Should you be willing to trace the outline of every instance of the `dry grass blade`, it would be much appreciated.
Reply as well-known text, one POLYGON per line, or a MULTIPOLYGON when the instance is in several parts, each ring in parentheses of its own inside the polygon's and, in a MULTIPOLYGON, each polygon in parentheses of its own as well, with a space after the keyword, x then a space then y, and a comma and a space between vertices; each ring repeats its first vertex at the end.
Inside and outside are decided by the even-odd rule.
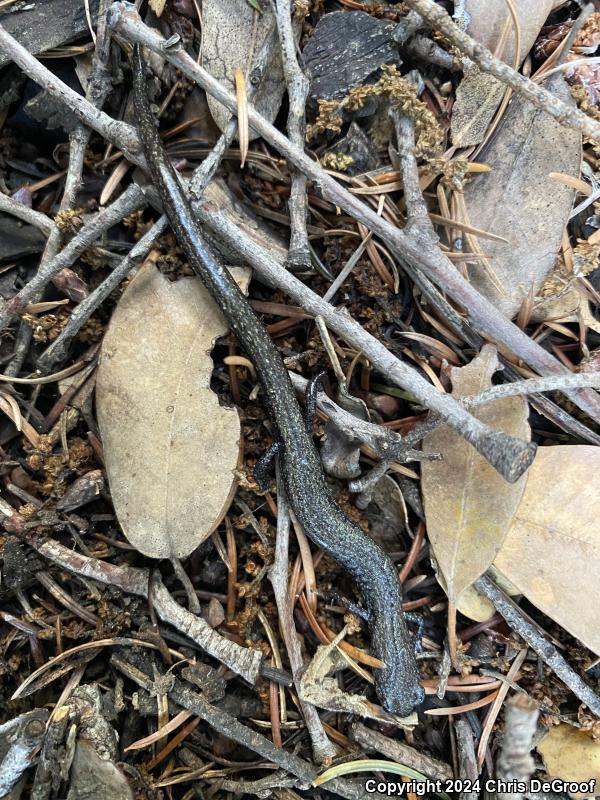
POLYGON ((240 168, 244 167, 248 152, 249 140, 248 109, 248 102, 246 88, 246 82, 244 74, 240 68, 236 68, 235 73, 235 82, 237 105, 238 134, 240 149, 240 168))
POLYGON ((184 710, 176 715, 167 723, 158 730, 146 737, 138 740, 134 742, 125 748, 124 752, 135 750, 142 749, 158 741, 168 734, 175 730, 192 716, 191 712, 184 710))

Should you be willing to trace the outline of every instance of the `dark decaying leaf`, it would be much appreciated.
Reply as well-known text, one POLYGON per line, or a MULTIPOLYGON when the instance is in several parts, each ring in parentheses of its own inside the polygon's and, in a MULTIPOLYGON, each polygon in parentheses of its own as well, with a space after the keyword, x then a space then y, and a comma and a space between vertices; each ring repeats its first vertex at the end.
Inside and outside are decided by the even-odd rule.
MULTIPOLYGON (((491 171, 477 176, 465 189, 465 200, 471 225, 501 236, 509 242, 485 241, 485 252, 497 281, 493 280, 484 265, 477 263, 469 266, 470 279, 476 288, 496 305, 505 316, 514 317, 532 289, 535 294, 554 265, 574 198, 574 189, 550 177, 551 171, 578 177, 581 163, 581 138, 578 133, 564 126, 543 111, 535 108, 519 96, 512 101, 494 138, 478 158, 491 166, 491 171)), ((548 81, 546 85, 564 100, 570 102, 568 89, 559 74, 548 81)))

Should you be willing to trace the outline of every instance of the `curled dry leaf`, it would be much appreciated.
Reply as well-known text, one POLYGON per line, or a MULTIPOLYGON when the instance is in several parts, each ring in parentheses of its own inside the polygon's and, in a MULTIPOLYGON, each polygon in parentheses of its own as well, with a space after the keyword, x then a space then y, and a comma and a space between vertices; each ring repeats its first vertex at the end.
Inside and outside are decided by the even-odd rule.
POLYGON ((597 611, 600 601, 600 531, 598 527, 600 512, 600 448, 591 446, 557 446, 540 448, 528 473, 526 488, 505 540, 494 562, 498 570, 514 584, 529 601, 561 625, 600 656, 600 631, 597 611))
MULTIPOLYGON (((461 148, 481 143, 503 98, 506 87, 492 75, 482 72, 471 62, 466 60, 463 79, 457 90, 457 95, 453 110, 451 129, 453 143, 461 148)), ((503 61, 513 66, 515 62, 517 40, 515 27, 506 0, 465 0, 464 5, 468 33, 478 42, 497 54, 503 61)), ((553 7, 553 0, 513 0, 520 32, 519 66, 529 52, 553 7)))
MULTIPOLYGON (((228 331, 225 322, 213 301, 197 278, 184 278, 172 284, 151 263, 146 263, 126 290, 115 311, 103 343, 96 388, 98 420, 105 453, 107 475, 118 519, 128 540, 143 554, 157 558, 186 557, 209 535, 223 517, 235 489, 234 474, 240 455, 240 423, 236 409, 222 407, 209 385, 213 366, 209 353, 216 338, 228 331)), ((243 269, 234 276, 240 282, 243 269)))
MULTIPOLYGON (((600 784, 600 741, 594 738, 591 731, 580 730, 570 725, 562 723, 551 728, 536 748, 543 759, 548 776, 553 779, 558 779, 568 782, 585 783, 593 781, 597 788, 600 784)), ((597 796, 597 790, 593 786, 590 792, 570 793, 571 797, 584 797, 597 796)))
MULTIPOLYGON (((203 66, 228 89, 235 93, 234 77, 236 69, 241 69, 247 79, 252 70, 256 57, 276 26, 275 19, 269 3, 265 4, 261 14, 245 0, 202 0, 203 66)), ((251 103, 269 122, 273 122, 281 106, 285 85, 278 40, 276 36, 272 38, 273 46, 258 88, 251 103)), ((231 117, 231 112, 209 95, 208 104, 214 120, 222 131, 231 117)), ((257 134, 250 127, 249 140, 256 138, 257 134)))
MULTIPOLYGON (((518 506, 525 487, 525 476, 510 485, 454 430, 443 424, 424 440, 423 449, 426 453, 441 453, 443 460, 422 462, 422 487, 428 534, 445 588, 451 601, 456 605, 460 596, 492 563, 505 537, 511 520, 518 506)), ((473 414, 492 428, 526 440, 530 438, 527 403, 522 397, 500 399, 476 408, 473 414)), ((453 397, 462 397, 477 394, 491 386, 491 379, 498 366, 496 349, 487 344, 472 362, 461 369, 452 368, 453 397)))
MULTIPOLYGON (((576 132, 568 129, 542 110, 535 108, 519 96, 514 98, 493 140, 480 157, 491 167, 491 172, 478 175, 465 188, 464 198, 471 225, 503 237, 508 242, 486 241, 485 252, 489 258, 488 269, 482 264, 474 264, 469 271, 472 284, 508 317, 514 317, 533 287, 534 296, 554 266, 564 230, 569 218, 575 193, 573 188, 552 179, 549 173, 558 172, 573 176, 579 176, 581 157, 581 136, 576 132)), ((563 79, 558 75, 549 80, 545 86, 566 102, 572 101, 563 79)))

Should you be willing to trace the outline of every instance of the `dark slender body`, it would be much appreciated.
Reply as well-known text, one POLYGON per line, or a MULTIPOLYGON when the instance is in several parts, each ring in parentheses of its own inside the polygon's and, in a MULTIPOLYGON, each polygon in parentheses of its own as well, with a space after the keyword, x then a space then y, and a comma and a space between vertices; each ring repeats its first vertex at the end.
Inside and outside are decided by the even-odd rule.
POLYGON ((189 262, 219 306, 236 336, 255 366, 280 446, 279 452, 281 469, 290 504, 307 535, 350 573, 360 587, 367 608, 374 655, 385 663, 385 668, 375 671, 377 693, 384 707, 391 712, 406 716, 423 698, 412 642, 401 608, 402 596, 397 570, 392 561, 375 542, 345 516, 332 497, 326 484, 319 456, 308 432, 286 368, 269 335, 227 270, 215 260, 206 247, 192 210, 174 170, 166 156, 147 100, 144 69, 137 44, 134 55, 134 99, 138 125, 150 173, 161 197, 165 212, 189 262))

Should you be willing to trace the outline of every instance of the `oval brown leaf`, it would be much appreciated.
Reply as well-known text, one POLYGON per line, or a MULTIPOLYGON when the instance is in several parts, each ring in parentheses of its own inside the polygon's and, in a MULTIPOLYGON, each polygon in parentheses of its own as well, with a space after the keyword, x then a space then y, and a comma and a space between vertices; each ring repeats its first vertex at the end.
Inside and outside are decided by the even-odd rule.
MULTIPOLYGON (((574 176, 579 176, 581 157, 581 135, 563 126, 555 119, 518 96, 514 98, 494 138, 478 158, 491 166, 491 172, 478 175, 465 189, 464 197, 471 225, 504 238, 507 242, 485 241, 485 254, 490 257, 488 264, 475 263, 468 269, 472 284, 508 317, 514 317, 532 289, 536 293, 553 267, 573 203, 574 189, 549 177, 552 171, 574 176)), ((557 75, 545 84, 564 101, 573 102, 562 76, 557 75)))
POLYGON ((600 513, 600 448, 591 446, 558 446, 540 448, 528 473, 526 488, 507 535, 494 564, 531 602, 600 656, 600 628, 598 624, 598 607, 600 603, 600 531, 598 524, 600 513))
MULTIPOLYGON (((263 10, 260 14, 247 0, 202 0, 202 48, 203 66, 229 90, 235 94, 234 76, 237 68, 241 69, 246 78, 252 70, 256 57, 276 26, 275 19, 269 3, 263 3, 263 10)), ((270 55, 257 90, 251 103, 269 122, 273 122, 281 106, 285 85, 279 43, 275 35, 270 55)), ((209 95, 208 104, 214 120, 222 131, 231 117, 231 112, 209 95)), ((257 134, 249 127, 249 140, 256 138, 257 134)))
MULTIPOLYGON (((424 440, 423 450, 428 453, 441 452, 443 461, 423 461, 422 466, 422 488, 429 539, 450 600, 455 603, 460 594, 478 578, 492 563, 507 533, 508 527, 521 499, 525 485, 525 477, 510 485, 458 433, 443 424, 424 440)), ((529 441, 530 435, 527 404, 521 397, 498 400, 475 408, 473 414, 492 428, 529 441)), ((476 394, 491 386, 491 378, 497 367, 496 349, 487 344, 472 362, 461 369, 452 368, 453 397, 463 397, 476 394)))
MULTIPOLYGON (((492 75, 480 71, 475 64, 465 59, 464 77, 459 86, 452 114, 451 130, 453 143, 460 148, 478 144, 482 141, 506 91, 506 86, 492 75)), ((469 35, 494 53, 503 40, 504 45, 498 56, 512 67, 515 59, 516 40, 515 29, 506 0, 465 0, 465 18, 469 35)), ((514 5, 520 28, 520 49, 518 61, 520 65, 534 43, 553 6, 553 0, 514 0, 514 5)))
POLYGON ((186 557, 215 529, 227 509, 235 489, 234 473, 240 456, 240 423, 237 410, 220 406, 217 396, 209 389, 213 364, 209 354, 215 339, 227 332, 226 322, 198 279, 186 277, 172 284, 148 261, 140 270, 119 301, 103 343, 96 385, 97 415, 104 448, 107 475, 117 516, 127 539, 143 554, 157 558, 186 557))

